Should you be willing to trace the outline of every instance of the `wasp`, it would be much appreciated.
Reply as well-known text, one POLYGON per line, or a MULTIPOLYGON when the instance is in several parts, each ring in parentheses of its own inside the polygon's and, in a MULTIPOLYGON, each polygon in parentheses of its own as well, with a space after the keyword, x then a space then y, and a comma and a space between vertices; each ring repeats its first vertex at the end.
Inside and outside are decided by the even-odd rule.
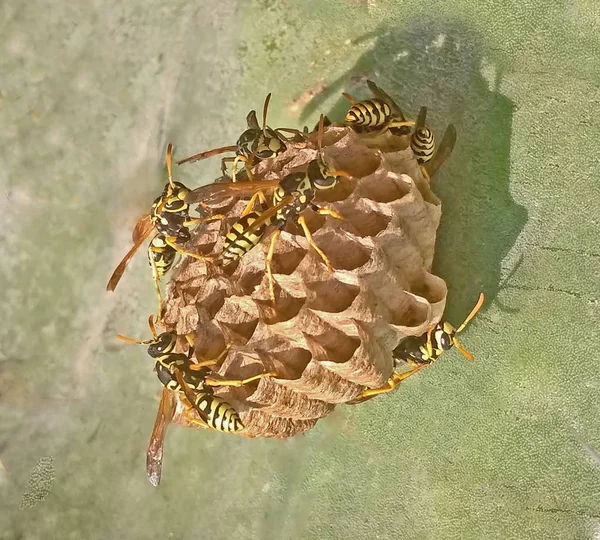
POLYGON ((138 340, 118 334, 117 338, 130 343, 148 345, 148 354, 155 362, 155 370, 158 378, 164 388, 147 452, 147 473, 152 484, 158 486, 162 465, 162 456, 166 427, 173 417, 175 410, 175 393, 186 399, 189 405, 184 414, 187 420, 196 426, 228 433, 236 433, 242 430, 244 426, 235 408, 220 397, 214 394, 213 387, 228 386, 242 386, 265 377, 276 376, 275 372, 263 373, 244 379, 215 379, 211 377, 212 367, 220 362, 228 353, 229 346, 215 359, 198 362, 193 361, 194 350, 191 337, 186 336, 190 344, 187 354, 174 352, 177 342, 177 334, 171 330, 157 334, 152 314, 148 321, 153 338, 148 340, 138 340), (198 415, 192 415, 193 410, 198 415))
POLYGON ((210 258, 186 251, 181 245, 191 239, 190 226, 197 223, 221 219, 222 215, 194 218, 190 216, 190 205, 186 201, 193 192, 181 183, 172 181, 172 145, 168 144, 166 158, 168 181, 161 195, 153 202, 150 212, 141 217, 135 226, 132 236, 134 244, 113 272, 106 287, 107 291, 114 291, 131 259, 147 238, 155 234, 148 246, 147 255, 152 271, 152 276, 156 289, 158 301, 158 316, 160 320, 162 310, 162 297, 159 284, 160 280, 173 265, 177 254, 185 255, 202 260, 210 260, 210 258))
POLYGON ((360 403, 378 395, 392 391, 399 383, 415 373, 437 361, 444 352, 455 346, 468 360, 473 361, 475 357, 460 345, 456 335, 464 330, 464 329, 482 307, 484 300, 484 294, 480 293, 477 303, 461 325, 457 329, 447 321, 441 321, 434 326, 430 327, 426 333, 420 336, 409 337, 402 341, 392 352, 395 369, 404 363, 412 367, 408 370, 403 372, 394 371, 384 387, 364 390, 361 395, 350 403, 360 403))
POLYGON ((406 135, 410 133, 410 128, 415 125, 415 121, 410 121, 406 119, 400 108, 388 94, 376 85, 373 81, 367 80, 367 85, 375 97, 358 102, 348 93, 341 94, 348 99, 352 105, 345 116, 345 122, 359 132, 371 132, 382 133, 389 130, 396 135, 406 135))
POLYGON ((221 160, 221 167, 223 175, 227 175, 227 163, 233 162, 231 175, 232 181, 236 182, 237 167, 239 162, 243 162, 249 179, 253 179, 251 168, 255 164, 263 160, 275 157, 284 152, 287 148, 286 143, 291 139, 284 136, 281 132, 287 132, 303 138, 304 134, 297 130, 289 128, 280 128, 274 129, 268 126, 266 122, 268 107, 272 93, 268 93, 263 107, 262 128, 257 120, 256 111, 252 110, 246 117, 248 129, 242 133, 235 145, 216 148, 196 154, 177 162, 178 165, 194 162, 227 152, 235 152, 235 157, 226 157, 221 160))
POLYGON ((266 271, 268 276, 271 301, 275 302, 275 281, 273 277, 271 266, 276 244, 282 229, 290 222, 295 222, 301 227, 310 246, 319 254, 329 271, 333 272, 333 268, 329 259, 314 241, 310 230, 303 215, 304 211, 309 208, 322 215, 329 215, 338 219, 343 219, 336 211, 316 205, 314 200, 319 191, 331 189, 337 185, 341 177, 351 177, 347 172, 329 168, 324 159, 322 148, 324 116, 321 116, 318 132, 318 157, 309 162, 304 171, 291 173, 279 180, 244 182, 225 184, 212 184, 198 189, 196 194, 209 199, 227 195, 252 196, 249 204, 239 220, 233 224, 226 236, 219 260, 225 265, 239 259, 266 237, 268 228, 273 231, 266 260, 266 271), (273 188, 272 204, 262 211, 251 213, 255 192, 273 188))
POLYGON ((451 124, 446 128, 441 142, 436 151, 436 142, 432 130, 425 125, 427 111, 427 107, 421 107, 417 119, 414 130, 411 136, 410 146, 416 158, 424 178, 429 182, 431 177, 450 155, 456 143, 456 128, 451 124))

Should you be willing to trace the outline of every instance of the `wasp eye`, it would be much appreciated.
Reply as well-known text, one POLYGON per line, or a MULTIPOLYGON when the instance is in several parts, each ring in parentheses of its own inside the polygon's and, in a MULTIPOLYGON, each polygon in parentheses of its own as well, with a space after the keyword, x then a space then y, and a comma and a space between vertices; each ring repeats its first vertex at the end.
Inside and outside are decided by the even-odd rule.
POLYGON ((453 344, 452 341, 452 337, 451 335, 446 333, 442 333, 440 337, 439 343, 441 347, 443 350, 447 350, 451 348, 453 344))

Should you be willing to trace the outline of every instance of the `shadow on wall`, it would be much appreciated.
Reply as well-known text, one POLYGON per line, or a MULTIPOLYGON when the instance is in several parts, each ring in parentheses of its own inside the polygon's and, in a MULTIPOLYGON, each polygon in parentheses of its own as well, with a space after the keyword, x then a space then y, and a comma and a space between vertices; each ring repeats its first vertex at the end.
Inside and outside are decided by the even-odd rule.
MULTIPOLYGON (((509 186, 511 130, 514 104, 496 90, 501 76, 495 72, 493 63, 485 58, 480 37, 459 22, 428 22, 417 20, 406 25, 407 29, 387 29, 359 38, 357 42, 374 39, 373 47, 359 59, 351 70, 330 84, 326 92, 316 97, 302 112, 302 121, 319 109, 325 99, 346 90, 358 99, 371 97, 364 80, 371 78, 394 98, 408 118, 415 118, 421 105, 428 106, 428 123, 439 141, 447 124, 454 123, 459 137, 452 157, 440 170, 432 182, 433 189, 442 200, 443 210, 438 236, 433 271, 447 281, 449 291, 446 318, 458 324, 473 306, 480 290, 486 294, 488 306, 497 296, 500 285, 501 262, 513 245, 527 220, 527 211, 511 198, 509 186)), ((349 104, 342 96, 327 114, 334 121, 342 121, 349 104)))

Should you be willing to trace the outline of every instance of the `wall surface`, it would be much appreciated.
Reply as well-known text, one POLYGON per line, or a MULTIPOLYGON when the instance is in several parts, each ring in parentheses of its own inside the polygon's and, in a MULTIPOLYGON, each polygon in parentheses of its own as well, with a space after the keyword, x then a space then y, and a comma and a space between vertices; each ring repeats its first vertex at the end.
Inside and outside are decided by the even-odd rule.
MULTIPOLYGON (((5 1, 0 7, 0 233, 3 323, 0 331, 0 539, 331 539, 567 539, 600 538, 600 383, 598 367, 600 308, 599 186, 600 80, 599 10, 595 0, 564 2, 451 0, 205 1, 5 1), (288 441, 253 440, 173 427, 168 433, 162 483, 153 489, 145 475, 145 451, 155 414, 159 387, 143 349, 115 342, 115 332, 146 337, 146 317, 156 306, 144 253, 137 255, 115 294, 105 293, 106 279, 129 246, 131 228, 164 184, 164 148, 172 140, 180 156, 233 142, 244 127, 245 114, 273 91, 270 125, 312 126, 322 111, 340 120, 345 104, 341 91, 365 97, 364 77, 376 79, 413 117, 423 103, 438 134, 451 121, 458 130, 457 150, 433 183, 444 204, 434 268, 449 284, 447 318, 458 325, 482 290, 489 300, 461 341, 478 359, 471 365, 454 350, 430 369, 408 380, 399 391, 357 407, 341 407, 309 434, 288 441)), ((215 160, 176 169, 176 179, 194 187, 216 177, 219 163, 215 160)))

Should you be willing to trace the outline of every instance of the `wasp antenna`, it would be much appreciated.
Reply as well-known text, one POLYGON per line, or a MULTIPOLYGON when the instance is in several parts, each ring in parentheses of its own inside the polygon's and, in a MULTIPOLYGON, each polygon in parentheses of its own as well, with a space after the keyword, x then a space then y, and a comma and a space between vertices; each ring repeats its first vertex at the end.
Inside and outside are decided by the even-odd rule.
POLYGON ((474 361, 474 356, 469 352, 464 349, 460 344, 456 338, 453 338, 453 343, 455 346, 459 351, 464 356, 470 361, 474 361))
POLYGON ((319 153, 323 158, 323 143, 324 121, 324 116, 322 113, 320 116, 318 127, 318 136, 317 141, 319 153))
POLYGON ((148 321, 149 326, 152 333, 155 339, 157 338, 157 334, 156 329, 154 323, 154 319, 153 315, 150 315, 148 321))
POLYGON ((484 294, 480 293, 478 300, 476 304, 460 327, 456 331, 456 333, 460 333, 473 318, 475 316, 482 306, 484 301, 484 294))
POLYGON ((174 184, 172 178, 172 154, 173 146, 170 142, 167 147, 166 158, 166 163, 168 175, 169 184, 174 188, 174 184))
POLYGON ((266 130, 267 126, 266 122, 267 116, 268 107, 270 100, 271 96, 270 92, 266 97, 263 108, 262 130, 265 136, 267 135, 266 130))
POLYGON ((357 102, 356 101, 353 96, 345 92, 343 92, 342 95, 344 97, 352 104, 350 105, 356 105, 357 102))
POLYGON ((116 337, 121 340, 129 343, 142 344, 148 344, 151 342, 149 341, 137 340, 120 334, 116 334, 116 337))

